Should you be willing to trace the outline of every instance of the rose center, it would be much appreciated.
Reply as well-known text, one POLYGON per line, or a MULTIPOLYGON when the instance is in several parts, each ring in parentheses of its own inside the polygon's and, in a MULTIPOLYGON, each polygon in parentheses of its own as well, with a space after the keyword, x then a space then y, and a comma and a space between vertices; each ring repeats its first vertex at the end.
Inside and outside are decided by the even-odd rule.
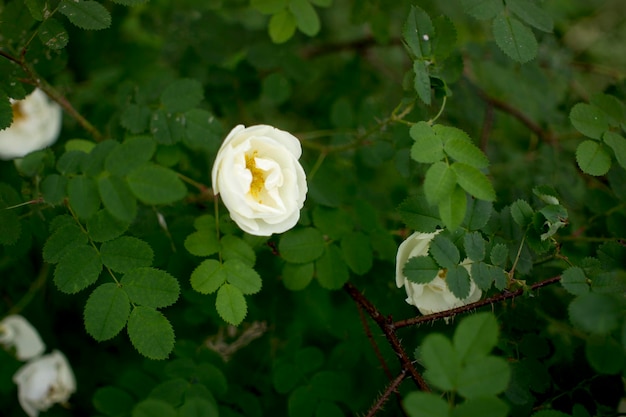
POLYGON ((255 159, 257 154, 256 150, 254 153, 250 155, 246 154, 245 158, 246 162, 246 168, 251 172, 252 176, 252 180, 250 184, 250 193, 254 198, 258 198, 265 184, 265 172, 261 169, 257 167, 255 159))
POLYGON ((17 122, 25 117, 25 115, 22 109, 20 101, 16 101, 16 102, 12 104, 13 120, 14 123, 17 122))

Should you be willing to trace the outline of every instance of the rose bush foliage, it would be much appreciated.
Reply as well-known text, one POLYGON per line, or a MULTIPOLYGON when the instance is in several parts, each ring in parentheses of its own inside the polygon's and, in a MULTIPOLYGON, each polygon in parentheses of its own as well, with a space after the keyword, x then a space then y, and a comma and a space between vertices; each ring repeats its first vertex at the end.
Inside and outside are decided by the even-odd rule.
POLYGON ((186 0, 181 2, 8 0, 0 3, 0 146, 7 152, 0 163, 0 319, 0 405, 3 415, 200 416, 215 417, 385 415, 587 417, 623 413, 626 332, 625 317, 626 155, 623 56, 616 53, 625 41, 619 2, 511 0, 472 1, 186 0), (19 104, 34 90, 46 105, 30 113, 19 104), (35 331, 9 324, 18 315, 24 317, 35 331), (52 354, 33 341, 36 332, 52 354), (21 344, 38 347, 25 356, 21 344))

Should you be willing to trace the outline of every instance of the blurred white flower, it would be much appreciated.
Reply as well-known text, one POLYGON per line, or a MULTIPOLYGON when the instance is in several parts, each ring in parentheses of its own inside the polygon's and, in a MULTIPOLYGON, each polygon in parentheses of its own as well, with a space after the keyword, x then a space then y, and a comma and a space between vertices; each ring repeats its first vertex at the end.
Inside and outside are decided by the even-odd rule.
POLYGON ((282 233, 292 228, 297 222, 306 197, 307 190, 306 175, 298 160, 302 152, 299 140, 289 133, 267 125, 257 125, 246 128, 242 125, 237 125, 227 136, 220 148, 212 169, 212 182, 214 194, 220 194, 232 218, 242 230, 253 235, 268 236, 274 233, 282 233))
POLYGON ((17 359, 25 361, 40 355, 44 352, 45 346, 37 331, 25 318, 20 315, 9 315, 0 322, 0 344, 9 349, 14 347, 17 359))
POLYGON ((0 158, 5 160, 18 158, 51 145, 57 140, 61 129, 62 115, 61 107, 55 102, 49 100, 45 93, 39 89, 35 89, 31 94, 22 100, 11 100, 13 111, 13 122, 10 127, 0 131, 0 158))
MULTIPOLYGON (((396 283, 398 288, 405 286, 407 297, 406 302, 418 308, 421 313, 425 315, 445 311, 480 300, 482 292, 475 284, 470 275, 470 288, 469 295, 464 299, 459 299, 450 291, 445 280, 445 271, 440 269, 432 281, 426 284, 417 284, 408 280, 403 273, 404 266, 411 257, 428 256, 430 243, 441 230, 431 233, 415 232, 399 245, 396 261, 396 283)), ((470 272, 471 262, 467 259, 460 263, 470 272)))
POLYGON ((13 381, 18 385, 18 397, 20 405, 28 416, 37 417, 40 411, 46 411, 56 403, 65 403, 76 389, 76 384, 73 372, 65 356, 60 352, 55 350, 50 354, 39 357, 22 366, 13 377, 13 381))

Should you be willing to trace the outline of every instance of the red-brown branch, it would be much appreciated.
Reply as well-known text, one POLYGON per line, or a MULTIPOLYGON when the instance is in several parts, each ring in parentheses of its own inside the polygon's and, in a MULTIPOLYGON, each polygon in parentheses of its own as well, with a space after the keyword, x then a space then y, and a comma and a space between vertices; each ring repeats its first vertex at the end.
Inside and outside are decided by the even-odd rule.
POLYGON ((423 391, 429 392, 431 390, 423 378, 414 366, 396 335, 396 328, 391 316, 383 316, 371 302, 365 298, 357 288, 350 283, 344 284, 344 289, 369 315, 377 324, 383 332, 392 349, 398 356, 402 369, 409 373, 418 387, 423 391))
POLYGON ((535 290, 540 288, 560 281, 562 276, 556 276, 536 283, 531 285, 526 289, 523 288, 512 292, 503 292, 492 297, 449 310, 441 312, 398 321, 393 324, 395 328, 400 328, 419 324, 432 322, 476 309, 483 306, 492 304, 520 296, 527 290, 535 290))

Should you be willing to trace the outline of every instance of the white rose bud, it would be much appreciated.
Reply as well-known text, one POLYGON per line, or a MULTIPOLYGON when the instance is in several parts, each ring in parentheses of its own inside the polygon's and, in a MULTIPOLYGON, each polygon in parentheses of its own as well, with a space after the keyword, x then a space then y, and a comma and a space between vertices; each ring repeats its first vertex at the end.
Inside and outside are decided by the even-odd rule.
POLYGON ((55 350, 50 354, 34 359, 20 368, 13 377, 13 381, 18 385, 18 396, 19 402, 25 413, 31 417, 37 417, 40 411, 46 411, 56 403, 65 403, 76 389, 76 384, 73 372, 65 356, 60 352, 55 350))
POLYGON ((45 346, 37 331, 25 318, 20 315, 9 315, 0 322, 0 344, 8 349, 15 348, 16 358, 22 361, 25 361, 42 354, 45 350, 45 346))
POLYGON ((45 93, 39 89, 35 89, 31 94, 22 100, 11 100, 13 111, 13 122, 10 127, 0 131, 0 159, 13 159, 22 157, 32 152, 48 147, 56 141, 60 133, 62 118, 62 109, 56 102, 49 100, 45 93))
MULTIPOLYGON (((442 230, 431 233, 415 232, 400 244, 397 254, 396 265, 396 283, 398 288, 405 286, 407 297, 406 302, 417 307, 421 313, 425 315, 445 311, 480 300, 482 292, 475 284, 470 275, 470 288, 469 295, 463 299, 459 299, 450 291, 445 280, 445 271, 441 269, 432 281, 426 284, 417 284, 408 280, 403 272, 404 266, 410 258, 420 256, 427 256, 431 240, 442 230)), ((467 259, 460 263, 470 272, 471 262, 467 259)))
POLYGON ((218 151, 212 170, 212 182, 214 194, 220 194, 222 199, 232 218, 243 231, 253 235, 268 236, 274 233, 282 233, 292 228, 298 221, 307 193, 306 175, 298 160, 302 152, 299 140, 289 133, 267 125, 257 125, 246 128, 242 125, 237 125, 228 135, 218 151))

